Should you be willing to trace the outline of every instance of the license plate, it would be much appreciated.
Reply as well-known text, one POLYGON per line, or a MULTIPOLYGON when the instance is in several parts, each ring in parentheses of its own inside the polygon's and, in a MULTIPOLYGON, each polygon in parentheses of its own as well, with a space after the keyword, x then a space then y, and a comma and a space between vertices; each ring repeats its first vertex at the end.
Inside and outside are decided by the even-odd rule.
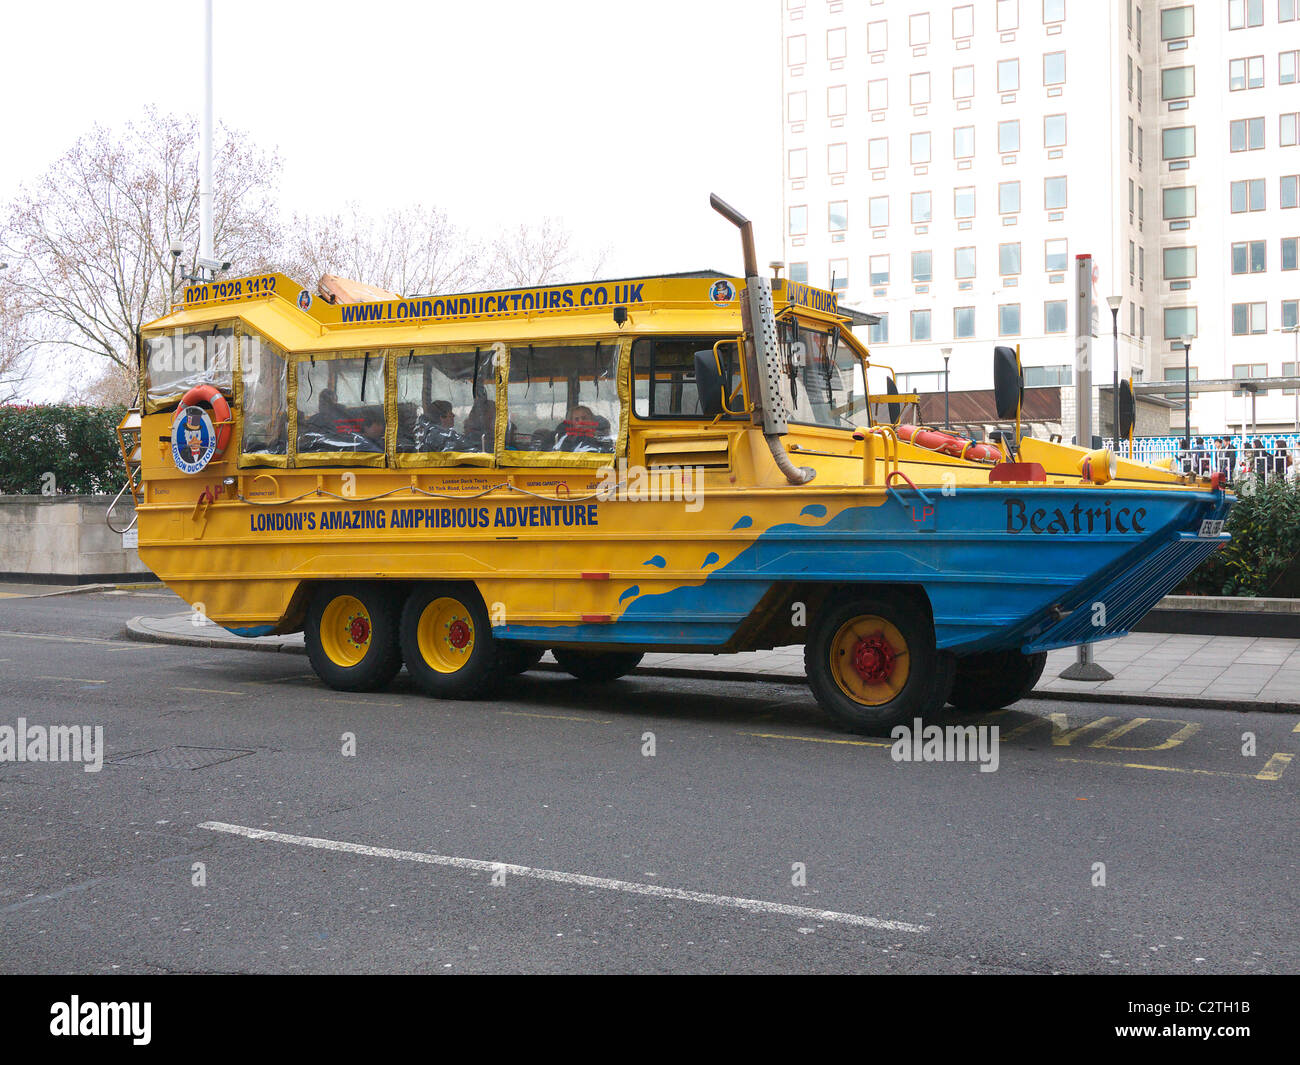
POLYGON ((1225 523, 1223 519, 1207 519, 1202 521, 1198 535, 1201 538, 1216 539, 1222 534, 1225 523))

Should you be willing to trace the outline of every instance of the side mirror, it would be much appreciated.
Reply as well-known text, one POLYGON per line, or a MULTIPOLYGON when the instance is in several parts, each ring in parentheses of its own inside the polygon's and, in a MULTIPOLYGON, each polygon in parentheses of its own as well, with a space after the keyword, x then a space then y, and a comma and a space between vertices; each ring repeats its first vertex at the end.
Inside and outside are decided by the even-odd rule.
POLYGON ((1005 346, 996 346, 994 352, 994 383, 995 403, 997 415, 1000 420, 1018 419, 1023 396, 1023 377, 1015 349, 1005 346))
POLYGON ((1135 422, 1135 398, 1131 381, 1126 379, 1120 382, 1119 403, 1119 423, 1117 439, 1128 439, 1132 434, 1135 422))
POLYGON ((707 349, 694 352, 695 379, 700 406, 704 415, 714 419, 725 411, 724 381, 718 370, 713 350, 707 349))
MULTIPOLYGON (((902 407, 901 403, 888 403, 888 409, 891 423, 896 426, 900 423, 902 415, 902 407)), ((899 390, 892 375, 886 378, 886 392, 890 395, 899 395, 899 390)))

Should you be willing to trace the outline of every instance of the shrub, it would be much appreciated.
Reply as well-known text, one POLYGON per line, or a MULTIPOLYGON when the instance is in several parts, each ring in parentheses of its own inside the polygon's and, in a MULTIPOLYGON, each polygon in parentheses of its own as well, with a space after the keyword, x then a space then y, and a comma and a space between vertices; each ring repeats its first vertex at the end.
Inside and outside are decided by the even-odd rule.
POLYGON ((0 494, 95 494, 115 492, 126 480, 115 430, 125 411, 123 406, 95 407, 60 404, 52 405, 0 406, 0 494))
POLYGON ((1300 485, 1279 477, 1264 486, 1252 480, 1243 483, 1224 527, 1234 539, 1208 559, 1184 581, 1177 591, 1188 594, 1241 596, 1268 595, 1276 582, 1294 565, 1300 552, 1300 485))

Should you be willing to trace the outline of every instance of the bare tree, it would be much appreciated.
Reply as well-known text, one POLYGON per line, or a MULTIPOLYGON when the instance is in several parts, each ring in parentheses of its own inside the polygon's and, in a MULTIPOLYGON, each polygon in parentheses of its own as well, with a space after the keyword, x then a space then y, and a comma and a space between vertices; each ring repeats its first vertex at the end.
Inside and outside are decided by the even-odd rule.
MULTIPOLYGON (((197 123, 192 117, 160 114, 152 108, 119 135, 97 124, 8 205, 0 232, 0 244, 26 315, 43 317, 47 339, 127 368, 133 366, 135 336, 142 323, 166 313, 173 298, 171 242, 180 240, 190 252, 179 265, 193 270, 198 241, 197 123)), ((214 246, 242 275, 270 267, 280 236, 274 189, 280 166, 279 158, 254 146, 244 134, 220 126, 214 148, 214 246)))
POLYGON ((537 224, 522 223, 513 229, 501 232, 491 243, 491 256, 487 272, 490 283, 504 287, 526 287, 597 276, 603 267, 605 252, 600 252, 589 266, 582 267, 582 250, 576 247, 573 235, 558 218, 547 217, 537 224))
POLYGON ((18 288, 6 280, 6 272, 0 272, 0 403, 11 403, 21 398, 30 380, 37 375, 38 369, 33 363, 33 353, 43 339, 37 331, 40 325, 18 288))
POLYGON ((448 292, 469 289, 481 283, 481 250, 437 208, 415 205, 390 211, 380 216, 369 215, 353 202, 344 212, 323 216, 295 215, 289 228, 291 234, 286 242, 286 270, 310 282, 329 272, 405 295, 448 292))

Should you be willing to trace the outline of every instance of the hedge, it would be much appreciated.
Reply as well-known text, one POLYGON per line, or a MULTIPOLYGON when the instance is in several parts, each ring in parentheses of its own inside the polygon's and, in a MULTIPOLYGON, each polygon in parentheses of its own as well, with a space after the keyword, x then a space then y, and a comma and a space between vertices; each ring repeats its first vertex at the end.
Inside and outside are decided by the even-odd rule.
POLYGON ((115 430, 126 410, 123 406, 96 407, 60 404, 56 405, 0 406, 0 494, 99 494, 116 492, 126 480, 115 430))
POLYGON ((1237 484, 1237 498, 1224 527, 1233 537, 1232 541, 1205 561, 1176 591, 1183 593, 1218 596, 1286 596, 1294 593, 1285 577, 1293 573, 1300 553, 1300 485, 1280 477, 1263 486, 1252 477, 1237 484))

